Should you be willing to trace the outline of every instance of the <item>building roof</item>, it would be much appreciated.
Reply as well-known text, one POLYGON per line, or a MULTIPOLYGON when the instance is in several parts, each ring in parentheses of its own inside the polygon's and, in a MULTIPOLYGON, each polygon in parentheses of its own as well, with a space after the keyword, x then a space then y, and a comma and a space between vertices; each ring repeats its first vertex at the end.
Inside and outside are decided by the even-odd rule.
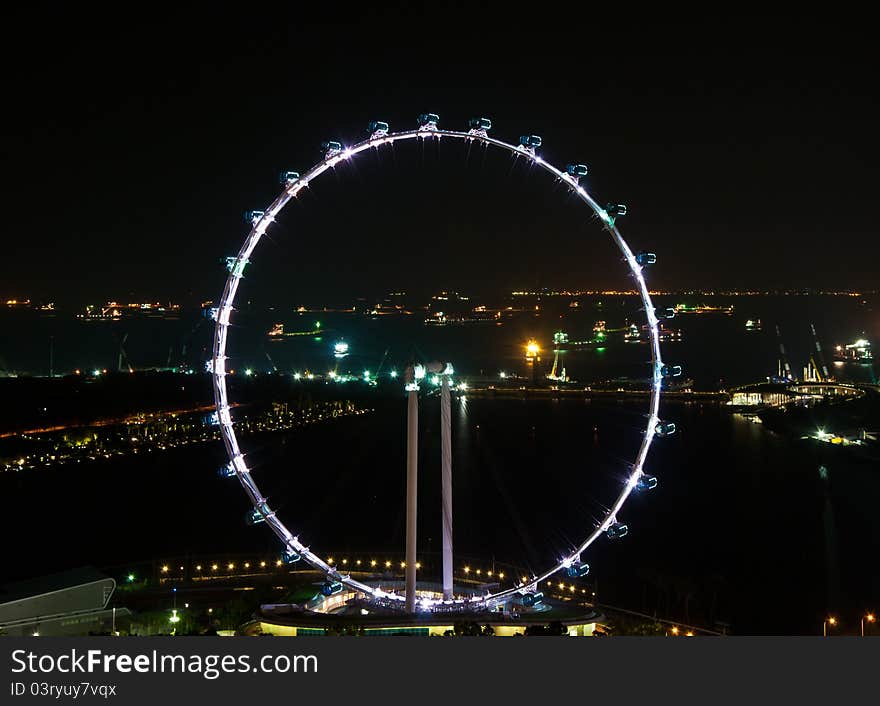
POLYGON ((24 599, 109 579, 109 577, 92 567, 81 567, 41 577, 0 585, 0 605, 24 599))

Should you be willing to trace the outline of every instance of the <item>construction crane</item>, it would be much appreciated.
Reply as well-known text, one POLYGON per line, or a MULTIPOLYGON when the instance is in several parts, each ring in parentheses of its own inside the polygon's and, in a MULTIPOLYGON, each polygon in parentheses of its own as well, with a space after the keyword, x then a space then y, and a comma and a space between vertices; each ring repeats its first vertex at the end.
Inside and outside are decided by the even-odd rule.
POLYGON ((831 378, 815 327, 812 322, 810 325, 813 336, 815 348, 815 355, 821 365, 822 374, 818 376, 818 367, 815 360, 812 361, 817 370, 817 375, 820 381, 828 382, 831 378))
POLYGON ((795 381, 783 342, 779 325, 777 323, 776 328, 776 332, 779 343, 780 361, 779 376, 789 381, 795 381))
POLYGON ((568 335, 562 331, 556 331, 553 336, 554 346, 554 359, 551 372, 546 376, 549 380, 565 382, 568 381, 566 370, 564 366, 560 368, 561 351, 560 346, 568 342, 568 335))
POLYGON ((134 372, 124 348, 124 346, 129 334, 127 333, 121 336, 117 334, 117 338, 119 342, 117 370, 122 373, 124 369, 123 364, 129 373, 134 372))

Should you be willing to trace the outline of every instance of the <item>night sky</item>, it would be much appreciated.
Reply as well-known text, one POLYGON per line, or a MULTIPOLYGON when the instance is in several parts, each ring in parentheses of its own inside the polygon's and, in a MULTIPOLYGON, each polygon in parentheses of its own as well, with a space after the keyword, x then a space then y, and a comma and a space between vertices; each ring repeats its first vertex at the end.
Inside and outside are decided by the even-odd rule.
MULTIPOLYGON (((443 127, 460 128, 475 114, 493 118, 495 136, 512 141, 528 131, 544 136, 543 156, 559 166, 575 160, 590 165, 589 189, 602 201, 624 201, 631 209, 620 227, 635 247, 655 249, 661 258, 650 283, 663 288, 756 287, 877 288, 876 192, 878 151, 878 97, 873 45, 857 20, 840 27, 777 21, 631 26, 629 17, 593 25, 556 15, 531 24, 514 15, 490 30, 473 17, 450 22, 409 11, 402 25, 386 22, 392 12, 362 12, 364 24, 306 25, 283 15, 210 17, 112 18, 85 15, 77 9, 7 17, 2 32, 5 99, 0 119, 5 267, 0 295, 77 304, 114 298, 153 298, 198 301, 218 295, 225 274, 218 260, 236 251, 247 230, 240 214, 267 205, 277 193, 280 169, 304 171, 319 158, 319 144, 330 137, 354 143, 371 119, 386 119, 394 130, 412 127, 419 112, 437 112, 443 127)), ((442 144, 438 150, 406 146, 324 181, 271 230, 272 242, 253 259, 253 294, 282 303, 416 287, 485 290, 536 286, 605 287, 626 284, 601 231, 562 191, 503 154, 467 155, 462 145, 442 144)))

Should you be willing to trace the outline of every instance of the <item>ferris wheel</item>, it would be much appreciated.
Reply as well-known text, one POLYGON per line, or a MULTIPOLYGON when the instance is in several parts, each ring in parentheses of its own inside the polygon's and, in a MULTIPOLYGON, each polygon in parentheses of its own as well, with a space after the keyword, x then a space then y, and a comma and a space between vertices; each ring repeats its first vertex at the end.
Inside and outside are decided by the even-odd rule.
POLYGON ((563 556, 548 559, 548 569, 520 579, 511 587, 483 594, 445 598, 419 598, 418 609, 425 611, 473 610, 493 607, 520 594, 527 605, 537 595, 537 584, 560 572, 572 577, 582 577, 590 571, 584 558, 589 547, 603 536, 614 541, 626 535, 629 527, 618 517, 631 494, 653 489, 658 479, 645 471, 646 459, 655 438, 668 436, 675 432, 675 423, 659 418, 660 392, 665 378, 681 375, 681 367, 665 365, 662 361, 658 326, 661 319, 673 317, 674 309, 656 310, 652 302, 644 275, 645 268, 656 263, 656 254, 649 252, 634 253, 624 239, 617 225, 618 218, 626 214, 626 205, 611 203, 601 207, 580 181, 588 172, 586 165, 574 163, 560 169, 540 157, 541 136, 524 134, 515 145, 490 136, 491 121, 485 117, 472 118, 466 131, 440 129, 437 114, 421 114, 416 129, 393 133, 385 121, 370 122, 367 139, 346 147, 340 141, 328 141, 322 144, 323 159, 303 174, 288 170, 281 174, 282 191, 266 209, 250 211, 245 215, 251 229, 237 255, 226 260, 229 273, 218 305, 211 313, 216 322, 212 356, 206 366, 212 378, 217 421, 229 460, 220 474, 238 479, 253 506, 249 516, 253 522, 265 522, 282 543, 282 561, 289 563, 303 561, 325 575, 329 593, 346 586, 385 605, 404 605, 407 597, 399 592, 376 587, 355 579, 324 560, 281 521, 257 486, 236 436, 226 384, 226 352, 236 293, 252 254, 278 214, 309 185, 323 174, 369 150, 409 140, 459 140, 494 147, 530 161, 564 185, 598 218, 620 252, 633 278, 642 304, 651 355, 650 391, 644 433, 637 453, 613 503, 607 508, 601 521, 584 530, 585 536, 575 548, 563 556))

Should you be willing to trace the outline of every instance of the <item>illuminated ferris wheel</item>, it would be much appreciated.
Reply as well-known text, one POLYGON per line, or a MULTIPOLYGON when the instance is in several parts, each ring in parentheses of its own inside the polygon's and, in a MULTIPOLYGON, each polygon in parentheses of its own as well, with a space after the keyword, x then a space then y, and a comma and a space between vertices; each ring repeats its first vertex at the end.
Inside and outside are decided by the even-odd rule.
POLYGON ((543 141, 538 135, 523 135, 515 145, 489 136, 491 121, 483 117, 471 119, 468 131, 445 130, 438 127, 439 117, 433 114, 422 114, 415 130, 391 132, 386 122, 370 122, 367 138, 348 147, 334 140, 322 144, 323 159, 303 174, 288 170, 281 175, 282 191, 266 210, 249 211, 245 216, 252 227, 237 255, 227 258, 228 277, 217 307, 211 311, 216 321, 212 358, 206 365, 212 377, 217 420, 229 460, 221 473, 239 480, 252 505, 250 520, 267 524, 282 543, 282 561, 289 563, 304 561, 327 578, 322 590, 328 595, 347 587, 386 605, 413 605, 414 598, 397 591, 384 590, 355 579, 324 560, 281 521, 256 484, 237 439, 226 384, 226 350, 236 294, 250 257, 263 236, 287 204, 324 173, 366 151, 406 140, 459 140, 499 148, 539 166, 562 184, 597 216, 622 255, 633 277, 642 305, 651 354, 650 390, 646 424, 639 448, 616 498, 598 523, 591 522, 580 544, 563 556, 548 559, 549 568, 518 580, 512 587, 479 595, 419 598, 416 608, 423 611, 490 608, 520 595, 526 606, 539 600, 537 585, 560 571, 573 578, 585 576, 589 571, 585 556, 589 547, 603 536, 614 541, 626 535, 629 527, 618 517, 631 493, 651 490, 658 480, 643 469, 654 438, 674 434, 675 424, 658 417, 660 395, 663 379, 681 374, 680 366, 667 366, 662 362, 658 326, 660 320, 675 315, 672 309, 655 310, 645 281, 644 269, 656 262, 656 256, 649 252, 633 253, 618 229, 617 220, 626 213, 626 205, 611 203, 601 207, 579 181, 588 173, 586 165, 574 163, 561 170, 544 160, 538 153, 543 141))

